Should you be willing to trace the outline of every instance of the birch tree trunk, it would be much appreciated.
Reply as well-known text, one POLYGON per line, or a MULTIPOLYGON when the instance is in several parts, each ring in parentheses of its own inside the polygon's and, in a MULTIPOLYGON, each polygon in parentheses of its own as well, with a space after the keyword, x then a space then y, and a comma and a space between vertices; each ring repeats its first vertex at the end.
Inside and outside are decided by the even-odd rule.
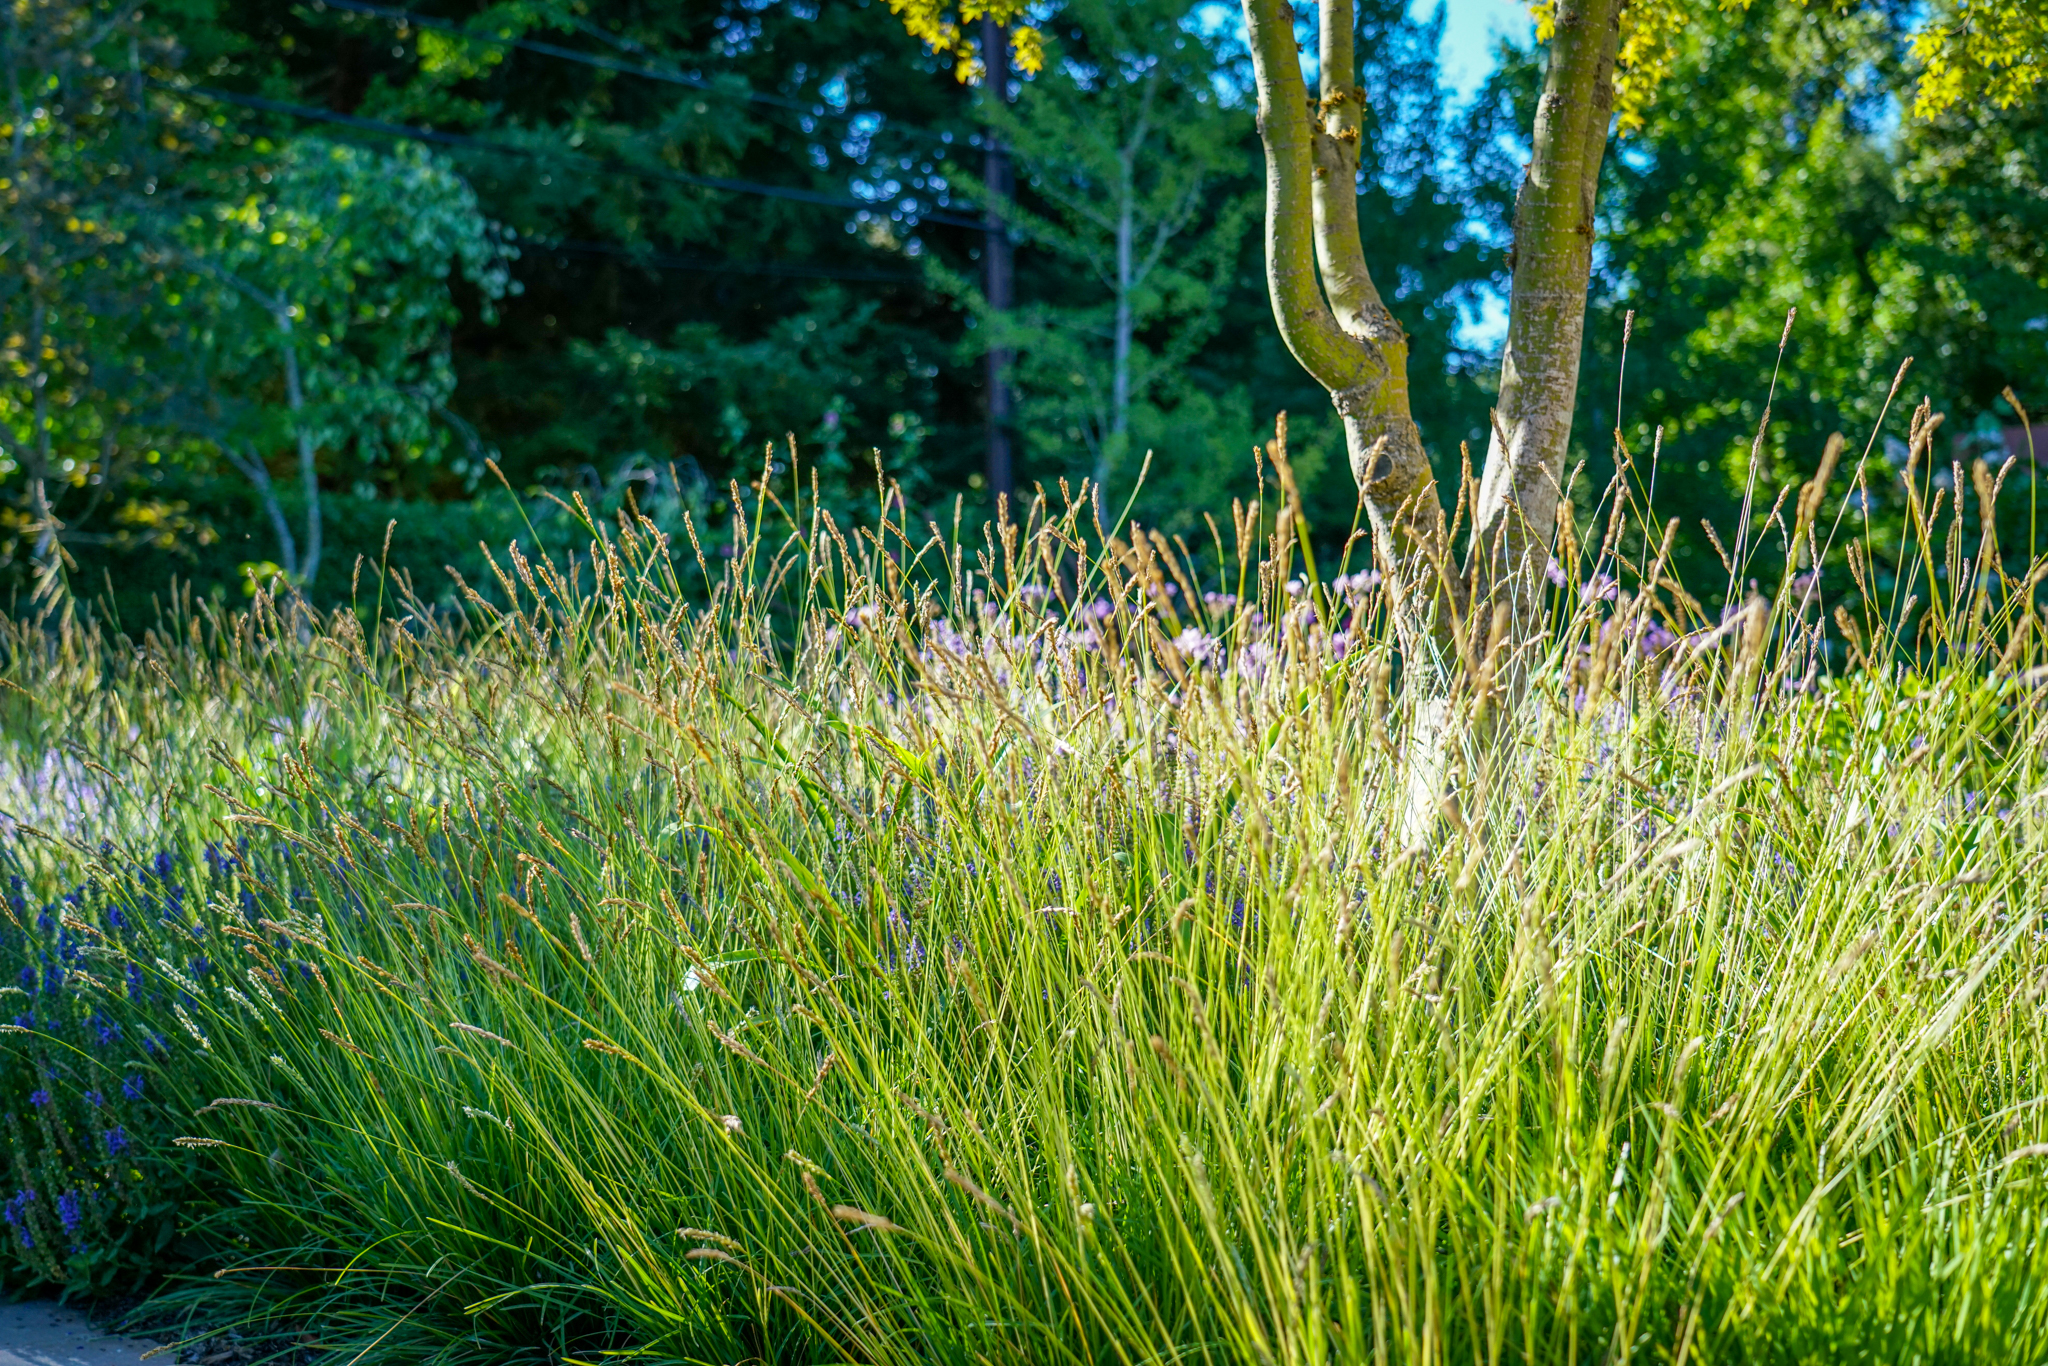
POLYGON ((282 347, 287 400, 294 426, 306 523, 296 581, 309 586, 317 571, 322 553, 322 521, 312 436, 306 423, 296 343, 289 306, 280 306, 275 315, 282 333, 282 347))
POLYGON ((33 391, 29 481, 34 537, 32 555, 39 586, 55 582, 56 564, 55 549, 57 528, 53 510, 48 498, 47 483, 51 470, 51 440, 48 406, 49 371, 45 362, 47 307, 40 299, 33 307, 29 349, 35 367, 30 380, 33 391))
POLYGON ((1135 322, 1132 294, 1134 287, 1134 148, 1130 148, 1121 159, 1115 239, 1115 279, 1109 429, 1099 451, 1095 482, 1098 513, 1107 518, 1107 484, 1115 465, 1123 460, 1128 437, 1131 384, 1131 357, 1135 322))
POLYGON ((224 444, 222 448, 226 457, 255 487, 264 510, 271 523, 279 545, 279 565, 288 579, 296 580, 298 576, 297 546, 289 522, 277 497, 273 483, 260 453, 254 449, 239 453, 231 446, 224 444))

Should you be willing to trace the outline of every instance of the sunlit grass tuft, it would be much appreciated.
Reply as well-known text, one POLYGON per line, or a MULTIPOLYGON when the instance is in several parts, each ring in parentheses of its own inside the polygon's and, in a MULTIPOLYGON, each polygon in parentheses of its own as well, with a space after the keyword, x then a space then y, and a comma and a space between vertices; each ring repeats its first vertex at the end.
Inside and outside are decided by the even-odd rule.
POLYGON ((860 533, 762 497, 749 504, 724 573, 630 520, 598 524, 574 569, 498 550, 499 580, 454 622, 414 605, 317 622, 265 598, 245 617, 186 616, 131 650, 81 628, 15 632, 6 664, 13 856, 35 892, 84 888, 58 926, 17 907, 17 944, 68 973, 9 1038, 19 1075, 72 1093, 146 1075, 153 1153, 188 1165, 183 1228, 203 1254, 159 1304, 342 1361, 1162 1362, 2032 1360, 2048 1355, 2042 1054, 2044 699, 2033 583, 1968 582, 1918 670, 1868 628, 1855 674, 1833 678, 1810 604, 1754 600, 1723 626, 1689 617, 1610 541, 1574 556, 1525 700, 1468 671, 1419 825, 1410 776, 1417 739, 1369 576, 1303 567, 1284 483, 1281 513, 1198 555, 1146 533, 1096 540, 1085 501, 972 546, 883 517, 860 533), (85 1036, 91 1017, 123 1022, 112 1043, 85 1036))

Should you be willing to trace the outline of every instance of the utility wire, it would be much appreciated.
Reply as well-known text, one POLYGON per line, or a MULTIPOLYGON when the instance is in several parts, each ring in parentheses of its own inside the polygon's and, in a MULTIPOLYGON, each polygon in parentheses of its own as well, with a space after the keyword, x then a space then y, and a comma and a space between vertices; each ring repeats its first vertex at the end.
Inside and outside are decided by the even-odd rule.
POLYGON ((655 268, 723 274, 727 273, 911 284, 923 283, 920 276, 906 272, 843 269, 792 262, 751 262, 722 258, 694 258, 658 252, 642 252, 618 244, 572 240, 536 238, 525 239, 525 245, 538 255, 554 252, 614 256, 655 268))
MULTIPOLYGON (((642 167, 569 153, 520 147, 467 135, 347 115, 330 110, 197 86, 163 85, 167 89, 183 95, 354 128, 403 139, 478 150, 529 161, 555 162, 586 174, 624 177, 782 199, 822 206, 875 212, 886 206, 878 202, 740 179, 642 167)), ((980 219, 938 211, 923 211, 918 214, 919 221, 985 231, 987 225, 980 219)))
MULTIPOLYGON (((793 111, 809 117, 854 123, 861 117, 860 111, 841 113, 820 105, 754 91, 739 92, 671 68, 628 62, 528 38, 513 38, 480 33, 453 22, 358 0, 312 0, 313 8, 329 8, 377 17, 414 27, 453 34, 474 42, 526 51, 658 81, 684 86, 730 99, 739 99, 793 111)), ((891 120, 888 125, 892 130, 949 145, 957 141, 952 135, 891 120)))

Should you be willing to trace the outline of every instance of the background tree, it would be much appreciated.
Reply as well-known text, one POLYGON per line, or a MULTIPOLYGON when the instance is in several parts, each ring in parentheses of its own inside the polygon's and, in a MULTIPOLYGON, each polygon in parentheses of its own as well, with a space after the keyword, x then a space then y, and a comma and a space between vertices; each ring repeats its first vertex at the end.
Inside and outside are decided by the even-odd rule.
POLYGON ((44 588, 63 567, 64 543, 170 540, 190 527, 183 508, 129 493, 126 472, 178 450, 163 422, 167 391, 159 376, 154 323, 164 301, 164 277, 144 247, 176 218, 172 169, 214 134, 151 84, 168 72, 176 47, 138 21, 134 8, 85 0, 30 0, 0 13, 0 79, 5 81, 6 123, 0 134, 0 459, 0 560, 25 559, 44 588))
MULTIPOLYGON (((711 1, 650 17, 619 4, 586 19, 532 5, 462 6, 448 19, 369 6, 292 7, 193 0, 173 10, 124 10, 163 53, 142 88, 205 133, 205 156, 179 155, 155 192, 212 209, 278 208, 269 175, 304 135, 344 138, 370 161, 434 142, 438 168, 472 190, 481 219, 507 224, 527 246, 507 327, 491 326, 484 289, 458 275, 434 297, 462 311, 435 374, 394 371, 383 395, 437 414, 426 440, 450 459, 396 458, 403 446, 388 412, 320 452, 316 485, 328 561, 379 554, 388 521, 403 523, 390 551, 435 596, 445 562, 472 566, 477 539, 524 527, 519 508, 483 494, 481 455, 492 455, 523 495, 544 485, 715 520, 727 481, 757 472, 764 441, 817 436, 829 494, 849 503, 872 477, 871 445, 930 499, 955 486, 953 434, 979 423, 976 385, 946 363, 959 339, 960 317, 922 282, 923 221, 947 196, 937 164, 971 125, 946 84, 878 78, 927 58, 884 11, 711 1)), ((262 493, 211 439, 143 442, 137 434, 117 491, 63 537, 81 555, 80 584, 105 585, 142 616, 176 573, 231 592, 243 566, 283 553, 262 493), (123 507, 142 518, 132 529, 111 519, 123 507)), ((272 311, 209 275, 193 287, 174 261, 151 266, 181 305, 110 350, 129 363, 163 347, 137 374, 177 377, 180 408, 210 431, 260 432, 281 466, 272 499, 302 529, 303 493, 272 311), (199 403, 196 358, 235 381, 199 403)), ((346 252, 293 236, 264 265, 280 282, 303 246, 372 264, 407 252, 402 223, 363 214, 359 196, 346 252)), ((348 364, 416 355, 369 339, 396 336, 392 316, 349 319, 348 364)), ((953 225, 939 244, 962 258, 979 233, 953 225)), ((297 324, 302 349, 320 330, 297 324)))
MULTIPOLYGON (((1047 63, 1039 78, 1021 83, 1013 103, 991 100, 985 105, 992 133, 1009 147, 1029 198, 1005 207, 1015 233, 1046 258, 1036 273, 1037 293, 1014 315, 995 309, 961 277, 946 276, 950 288, 972 300, 977 322, 976 345, 1015 351, 1024 425, 1045 464, 1072 467, 1067 452, 1079 445, 1100 502, 1114 481, 1135 475, 1134 411, 1143 440, 1160 434, 1162 412, 1183 396, 1186 363, 1215 330, 1245 226, 1256 205, 1245 192, 1245 116, 1218 91, 1226 62, 1215 41, 1195 30, 1187 0, 1075 0, 1049 16, 1041 30, 1047 63)), ((989 188, 959 174, 962 191, 986 200, 989 188)))
POLYGON ((323 554, 319 462, 322 451, 344 462, 358 484, 374 478, 380 469, 436 461, 452 448, 455 473, 477 473, 483 457, 468 426, 445 408, 455 384, 449 341, 459 314, 452 291, 463 283, 487 313, 507 292, 509 251, 481 213, 469 186, 416 146, 381 153, 305 137, 275 149, 261 143, 204 210, 191 215, 163 247, 166 259, 194 276, 178 306, 187 369, 178 419, 253 483, 277 539, 282 573, 301 586, 315 581, 323 554), (268 466, 280 450, 297 475, 302 531, 295 536, 268 466))

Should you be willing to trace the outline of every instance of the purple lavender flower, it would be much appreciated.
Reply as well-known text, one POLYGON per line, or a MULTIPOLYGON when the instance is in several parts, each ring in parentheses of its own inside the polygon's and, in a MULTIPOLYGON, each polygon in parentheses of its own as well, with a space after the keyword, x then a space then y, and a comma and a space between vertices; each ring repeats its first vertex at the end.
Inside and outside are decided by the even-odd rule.
POLYGON ((126 1150, 128 1146, 128 1139, 123 1126, 117 1126, 105 1132, 104 1138, 106 1149, 109 1156, 115 1156, 126 1150))
POLYGON ((23 1249, 33 1249, 35 1245, 27 1218, 27 1207, 35 1198, 33 1190, 22 1189, 0 1209, 0 1215, 8 1225, 16 1229, 23 1249))
POLYGON ((83 1098, 90 1106, 97 1108, 104 1104, 104 1096, 99 1090, 95 1089, 85 1092, 83 1098))
POLYGON ((173 862, 171 854, 167 851, 159 851, 154 857, 152 864, 152 871, 159 882, 167 882, 173 869, 173 862))
POLYGON ((59 1217, 67 1234, 75 1233, 84 1220, 83 1203, 77 1191, 68 1191, 58 1197, 57 1206, 59 1217))
POLYGON ((1219 663, 1221 658, 1220 642, 1216 638, 1193 627, 1186 627, 1173 640, 1174 648, 1185 658, 1195 663, 1213 666, 1219 663))
POLYGON ((46 1106, 51 1102, 51 1095, 47 1089, 38 1088, 30 1094, 29 1099, 30 1103, 38 1108, 46 1106))
POLYGON ((127 1099, 132 1101, 142 1099, 145 1088, 145 1078, 140 1074, 132 1074, 125 1078, 122 1087, 123 1096, 127 1099))

